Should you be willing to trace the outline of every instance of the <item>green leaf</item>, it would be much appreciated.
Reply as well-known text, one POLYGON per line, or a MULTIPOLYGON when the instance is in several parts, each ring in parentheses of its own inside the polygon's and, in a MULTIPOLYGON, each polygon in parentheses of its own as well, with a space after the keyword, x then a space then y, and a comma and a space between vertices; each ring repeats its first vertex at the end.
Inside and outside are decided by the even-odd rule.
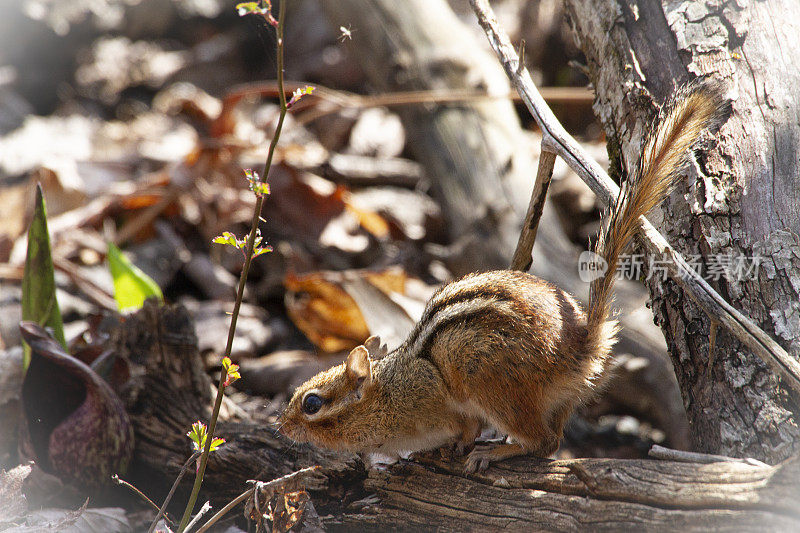
MULTIPOLYGON (((196 452, 202 451, 204 449, 207 438, 207 429, 206 425, 199 421, 192 424, 190 431, 186 433, 186 436, 190 438, 193 447, 196 452)), ((213 452, 226 442, 224 438, 213 437, 212 439, 209 451, 213 452)))
POLYGON ((257 257, 265 253, 273 252, 273 248, 270 246, 265 246, 263 247, 259 247, 254 249, 254 251, 253 258, 257 257))
POLYGON ((207 428, 202 422, 197 421, 192 424, 189 432, 185 435, 192 441, 194 450, 199 452, 203 449, 207 436, 207 428))
POLYGON ((150 297, 155 297, 163 303, 163 295, 161 290, 151 278, 127 259, 115 244, 108 242, 108 262, 114 285, 114 297, 120 311, 134 310, 141 308, 145 300, 150 297))
MULTIPOLYGON (((66 348, 62 319, 56 297, 56 290, 54 276, 54 269, 47 224, 46 209, 41 184, 37 184, 34 212, 28 234, 27 253, 22 284, 22 320, 34 321, 40 325, 51 329, 56 340, 66 348)), ((30 347, 25 343, 24 356, 24 367, 27 368, 30 360, 30 347)))
POLYGON ((229 357, 223 357, 222 365, 226 375, 226 380, 225 378, 224 384, 226 387, 242 377, 240 376, 239 371, 239 365, 234 364, 229 357))
POLYGON ((243 245, 243 241, 239 241, 234 234, 228 231, 224 231, 222 235, 216 237, 211 241, 214 243, 228 245, 241 249, 243 245))
POLYGON ((250 14, 263 14, 263 11, 261 7, 258 2, 244 2, 236 5, 237 13, 238 11, 239 16, 244 16, 250 14))

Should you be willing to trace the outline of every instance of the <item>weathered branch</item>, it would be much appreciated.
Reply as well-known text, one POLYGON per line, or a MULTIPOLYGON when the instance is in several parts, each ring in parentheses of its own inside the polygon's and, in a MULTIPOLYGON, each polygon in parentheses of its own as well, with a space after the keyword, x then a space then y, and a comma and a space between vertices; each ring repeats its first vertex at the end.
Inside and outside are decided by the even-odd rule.
POLYGON ((542 145, 535 184, 532 193, 530 202, 510 268, 526 272, 530 269, 532 261, 531 253, 534 246, 540 218, 542 214, 556 159, 556 154, 547 150, 542 145))
MULTIPOLYGON (((487 0, 469 0, 478 19, 509 78, 544 133, 543 145, 563 158, 597 195, 604 206, 613 205, 620 189, 602 169, 563 128, 540 95, 527 70, 520 70, 519 59, 506 33, 500 26, 487 0)), ((777 373, 781 374, 792 388, 800 393, 800 364, 752 321, 729 304, 696 272, 688 265, 680 253, 673 249, 666 240, 651 223, 642 217, 640 231, 641 240, 648 252, 667 259, 665 266, 673 280, 700 305, 707 314, 713 317, 727 328, 746 346, 755 353, 777 373)))
POLYGON ((666 448, 658 445, 653 445, 647 454, 651 457, 657 459, 691 463, 698 463, 705 464, 719 462, 743 462, 751 465, 762 466, 768 466, 764 463, 752 458, 733 458, 721 455, 685 451, 666 448))
POLYGON ((342 516, 325 524, 331 529, 369 531, 387 530, 492 531, 504 530, 595 531, 646 530, 651 531, 702 530, 727 531, 756 530, 789 531, 800 526, 800 513, 796 504, 800 491, 797 480, 800 473, 800 462, 796 459, 775 467, 750 465, 742 462, 719 462, 707 464, 644 460, 588 459, 564 461, 536 461, 522 459, 499 464, 484 475, 464 477, 460 470, 460 463, 429 461, 423 465, 405 462, 391 468, 390 473, 371 471, 363 483, 367 496, 362 502, 352 502, 342 516))

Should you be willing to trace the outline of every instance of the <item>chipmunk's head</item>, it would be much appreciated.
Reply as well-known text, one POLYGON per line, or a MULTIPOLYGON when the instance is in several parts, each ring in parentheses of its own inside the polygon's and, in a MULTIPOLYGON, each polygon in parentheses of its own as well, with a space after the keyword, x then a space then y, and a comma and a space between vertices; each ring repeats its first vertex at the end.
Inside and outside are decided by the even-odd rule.
MULTIPOLYGON (((357 452, 363 451, 370 446, 374 432, 374 422, 376 406, 376 385, 373 378, 373 363, 368 348, 362 345, 352 350, 344 363, 314 376, 297 389, 279 421, 280 432, 298 442, 308 442, 324 448, 357 452)), ((371 338, 365 344, 374 345, 376 338, 371 338)))

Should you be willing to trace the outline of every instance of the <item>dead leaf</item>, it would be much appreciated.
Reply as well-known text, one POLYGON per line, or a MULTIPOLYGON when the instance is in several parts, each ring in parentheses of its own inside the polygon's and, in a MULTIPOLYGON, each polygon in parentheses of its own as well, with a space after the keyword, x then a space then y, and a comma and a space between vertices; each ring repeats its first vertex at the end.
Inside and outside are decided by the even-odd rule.
POLYGON ((381 240, 389 235, 389 224, 379 215, 361 206, 351 204, 349 190, 313 174, 303 173, 286 166, 280 165, 271 171, 269 181, 272 192, 265 203, 264 212, 268 224, 275 225, 275 232, 298 238, 304 241, 338 248, 348 251, 360 251, 365 248, 368 233, 381 240), (364 241, 356 247, 347 240, 360 240, 364 241))
POLYGON ((317 346, 324 352, 334 352, 348 350, 360 344, 369 334, 366 322, 353 298, 335 281, 326 279, 326 273, 317 273, 298 276, 290 272, 286 276, 284 283, 288 291, 285 300, 288 314, 297 327, 317 346))
POLYGON ((15 521, 25 513, 27 509, 27 501, 25 496, 22 492, 22 487, 26 477, 31 473, 32 467, 29 465, 20 465, 8 471, 0 471, 0 524, 15 521))
POLYGON ((297 327, 303 331, 312 342, 325 352, 334 352, 348 350, 360 344, 371 334, 379 334, 392 347, 396 346, 410 330, 414 322, 400 305, 393 301, 390 294, 405 294, 407 275, 398 267, 378 272, 362 271, 336 272, 321 272, 299 275, 288 273, 284 281, 287 290, 286 303, 288 314, 297 327))
POLYGON ((44 531, 57 531, 61 533, 119 533, 131 531, 131 526, 123 509, 110 507, 104 508, 86 508, 88 501, 83 506, 76 510, 52 508, 38 510, 27 514, 23 520, 24 524, 3 531, 6 533, 40 533, 44 531))

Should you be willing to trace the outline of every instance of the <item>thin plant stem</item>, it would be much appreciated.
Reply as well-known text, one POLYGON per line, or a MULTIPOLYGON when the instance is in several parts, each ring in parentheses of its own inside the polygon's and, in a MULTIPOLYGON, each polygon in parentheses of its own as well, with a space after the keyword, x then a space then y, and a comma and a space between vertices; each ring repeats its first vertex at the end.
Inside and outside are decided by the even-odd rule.
POLYGON ((158 521, 165 513, 165 511, 171 500, 180 482, 184 476, 190 464, 196 460, 200 453, 199 451, 193 454, 183 465, 170 490, 167 496, 161 506, 156 516, 151 523, 147 533, 152 533, 157 525, 158 521))
MULTIPOLYGON (((183 533, 189 521, 199 493, 205 471, 224 392, 227 377, 224 372, 220 378, 214 406, 207 431, 207 437, 191 494, 178 529, 178 533, 183 533)), ((263 195, 258 195, 252 219, 245 255, 245 262, 240 277, 225 350, 225 357, 230 357, 245 286, 254 250, 255 240, 264 199, 263 195)), ((267 178, 273 159, 276 146, 281 133, 287 110, 287 102, 284 88, 283 59, 283 34, 286 0, 280 2, 278 24, 276 29, 277 35, 276 53, 277 57, 277 78, 279 91, 280 109, 280 116, 270 146, 262 175, 263 179, 267 178)))

